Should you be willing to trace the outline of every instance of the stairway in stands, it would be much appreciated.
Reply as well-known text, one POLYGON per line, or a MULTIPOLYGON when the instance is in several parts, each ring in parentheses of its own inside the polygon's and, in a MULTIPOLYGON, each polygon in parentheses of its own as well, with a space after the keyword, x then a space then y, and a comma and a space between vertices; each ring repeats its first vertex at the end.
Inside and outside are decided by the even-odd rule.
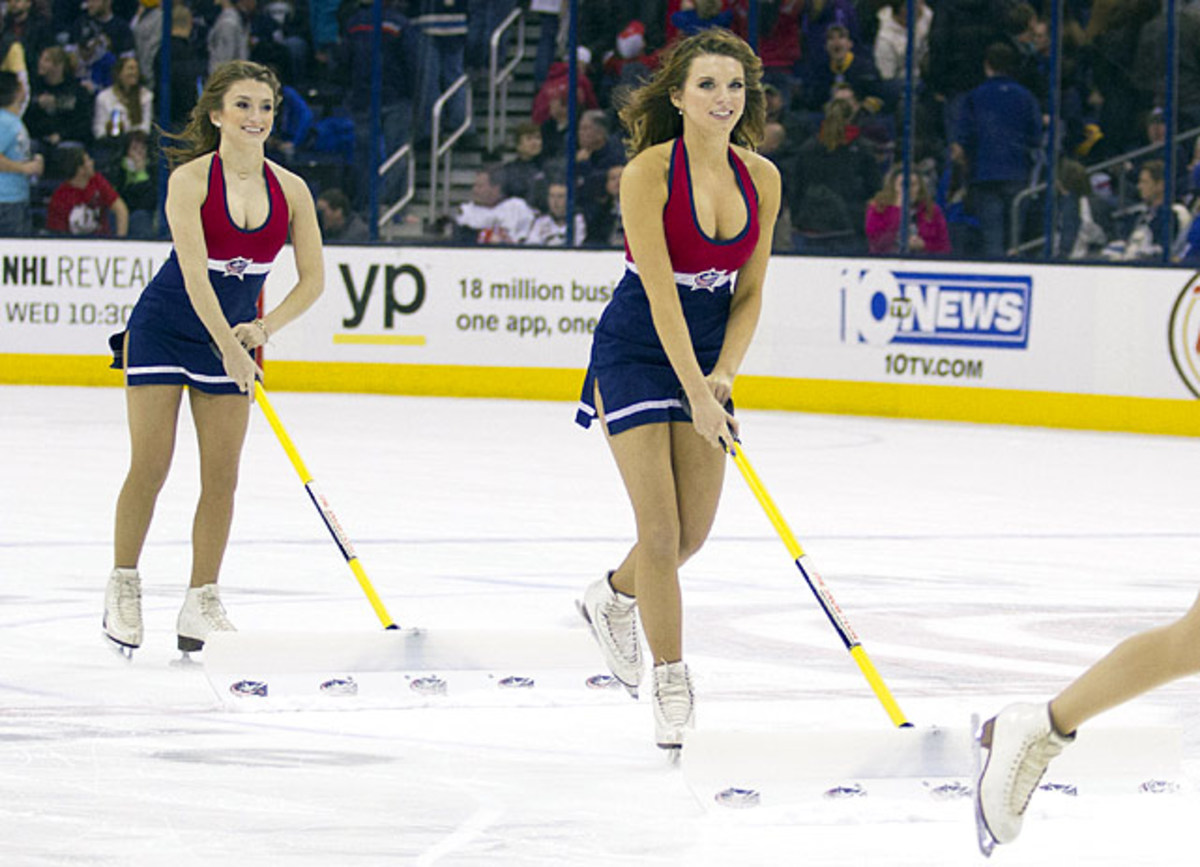
MULTIPOLYGON (((536 88, 533 74, 538 34, 538 21, 542 16, 526 16, 525 50, 509 84, 507 101, 508 109, 507 136, 497 136, 496 151, 490 155, 487 150, 488 96, 486 74, 472 80, 472 129, 454 146, 450 179, 450 197, 451 213, 461 203, 469 200, 476 174, 485 165, 501 161, 512 152, 512 129, 531 114, 536 88)), ((427 145, 416 153, 416 194, 395 222, 380 229, 380 240, 404 243, 444 240, 444 236, 438 233, 430 211, 430 150, 427 145)), ((439 167, 439 189, 444 184, 439 167)))

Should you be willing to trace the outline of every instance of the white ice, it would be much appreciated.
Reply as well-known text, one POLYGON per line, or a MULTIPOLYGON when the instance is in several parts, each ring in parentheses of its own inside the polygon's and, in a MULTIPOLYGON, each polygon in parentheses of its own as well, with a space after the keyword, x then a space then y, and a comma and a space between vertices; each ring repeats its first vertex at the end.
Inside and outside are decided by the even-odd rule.
MULTIPOLYGON (((718 806, 653 746, 649 703, 565 687, 516 695, 492 690, 400 708, 330 702, 327 709, 239 713, 217 698, 200 668, 174 667, 174 621, 187 579, 191 513, 197 493, 196 448, 185 408, 175 459, 143 557, 147 642, 128 665, 104 648, 99 631, 104 582, 111 564, 112 507, 128 461, 123 395, 112 389, 0 387, 0 853, 3 865, 183 865, 216 863, 303 865, 963 865, 980 863, 967 800, 932 807, 880 790, 854 802, 788 801, 765 787, 757 810, 718 806)), ((747 453, 902 707, 917 725, 963 726, 1014 699, 1043 701, 1124 636, 1182 614, 1200 587, 1200 441, 1166 437, 749 411, 740 413, 747 453)), ((278 393, 273 402, 394 618, 404 626, 578 627, 573 601, 583 586, 619 561, 631 540, 632 516, 601 434, 575 428, 571 404, 278 393)), ((696 677, 699 727, 753 726, 831 731, 890 724, 733 466, 708 547, 684 568, 687 655, 696 677)), ((233 533, 221 580, 227 608, 240 630, 374 630, 380 626, 264 420, 256 414, 248 437, 233 533)), ((995 853, 995 864, 1184 865, 1197 860, 1191 830, 1200 778, 1200 689, 1189 680, 1162 688, 1121 712, 1171 720, 1186 732, 1178 795, 1037 793, 1020 841, 995 853)))

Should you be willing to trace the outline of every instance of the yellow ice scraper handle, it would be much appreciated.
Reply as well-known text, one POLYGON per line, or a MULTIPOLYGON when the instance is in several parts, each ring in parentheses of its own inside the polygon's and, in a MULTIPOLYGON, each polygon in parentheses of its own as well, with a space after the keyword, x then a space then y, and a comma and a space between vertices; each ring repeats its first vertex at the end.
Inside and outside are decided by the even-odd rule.
POLYGON ((315 482, 273 408, 260 382, 256 380, 254 385, 257 402, 301 480, 309 496, 379 619, 386 629, 398 629, 372 585, 356 555, 351 544, 328 503, 318 490, 315 482))
POLYGON ((828 588, 809 560, 750 463, 739 440, 730 436, 731 442, 721 440, 794 560, 803 577, 893 723, 899 727, 911 726, 876 669, 828 588))

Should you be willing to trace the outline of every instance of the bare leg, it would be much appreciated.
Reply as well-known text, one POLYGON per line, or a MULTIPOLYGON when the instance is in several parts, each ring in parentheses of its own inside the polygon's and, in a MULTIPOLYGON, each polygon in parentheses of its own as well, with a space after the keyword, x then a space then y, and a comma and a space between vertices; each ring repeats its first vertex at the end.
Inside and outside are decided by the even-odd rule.
MULTIPOLYGON (((711 528, 724 477, 724 455, 697 436, 689 423, 643 425, 609 438, 609 443, 634 509, 638 541, 611 579, 615 589, 637 597, 642 626, 655 663, 679 661, 682 657, 682 609, 677 567, 699 549, 711 528)), ((598 393, 597 406, 602 412, 598 393)))
POLYGON ((175 442, 177 421, 182 392, 182 386, 146 385, 126 389, 127 413, 131 444, 130 466, 117 501, 114 534, 114 566, 132 569, 137 567, 159 493, 170 469, 175 442))
POLYGON ((231 523, 241 455, 248 423, 250 403, 245 395, 212 395, 193 389, 190 393, 190 405, 196 429, 200 456, 201 492, 193 523, 193 562, 190 587, 198 587, 216 582, 228 539, 231 523))
POLYGON ((1126 639, 1069 685, 1050 704, 1051 719, 1056 729, 1065 735, 1073 732, 1086 721, 1107 710, 1165 683, 1200 671, 1200 596, 1188 612, 1174 623, 1138 634, 1126 639))

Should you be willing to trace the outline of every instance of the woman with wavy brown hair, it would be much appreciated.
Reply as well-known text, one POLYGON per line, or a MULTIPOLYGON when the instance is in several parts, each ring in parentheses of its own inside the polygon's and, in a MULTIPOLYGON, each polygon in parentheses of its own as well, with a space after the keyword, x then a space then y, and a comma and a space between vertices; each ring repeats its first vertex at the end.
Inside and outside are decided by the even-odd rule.
POLYGON ((248 61, 229 61, 213 72, 176 144, 165 149, 173 170, 169 178, 166 213, 173 240, 172 253, 140 295, 124 331, 110 339, 116 367, 125 369, 127 413, 131 440, 130 467, 116 505, 114 567, 106 591, 103 631, 107 638, 127 656, 142 643, 141 582, 138 564, 158 495, 170 468, 181 401, 186 386, 199 447, 201 491, 194 518, 190 585, 177 621, 177 646, 184 651, 200 650, 211 631, 232 629, 217 591, 217 580, 230 529, 240 460, 256 380, 262 374, 251 352, 311 306, 323 289, 322 244, 314 204, 305 181, 265 158, 265 147, 281 97, 279 82, 268 68, 248 61), (294 247, 298 282, 269 313, 259 319, 256 306, 271 266, 289 236, 294 247))
POLYGON ((622 175, 620 194, 626 241, 625 273, 597 326, 577 420, 583 426, 600 421, 634 509, 638 541, 619 566, 587 588, 580 606, 615 677, 636 697, 642 671, 638 615, 652 656, 656 742, 662 749, 678 749, 694 718, 691 677, 683 658, 679 567, 702 546, 712 526, 726 465, 722 449, 738 431, 731 404, 732 386, 758 322, 763 284, 780 197, 780 178, 772 163, 754 152, 766 124, 760 62, 746 43, 726 30, 710 29, 674 43, 650 82, 634 92, 619 114, 628 132, 629 162, 622 175))

